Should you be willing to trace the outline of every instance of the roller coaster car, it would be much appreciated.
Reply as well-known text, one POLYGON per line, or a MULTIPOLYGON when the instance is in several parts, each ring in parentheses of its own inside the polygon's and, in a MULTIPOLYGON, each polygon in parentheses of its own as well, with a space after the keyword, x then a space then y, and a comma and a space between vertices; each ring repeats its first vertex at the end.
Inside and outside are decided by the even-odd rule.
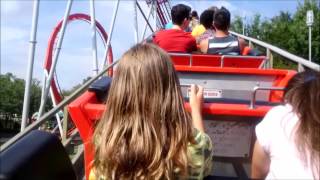
MULTIPOLYGON (((188 100, 188 93, 190 84, 198 84, 205 87, 203 111, 207 132, 212 138, 215 144, 214 157, 215 161, 220 161, 220 165, 216 163, 214 173, 215 176, 229 176, 227 171, 221 166, 221 162, 228 162, 233 165, 235 177, 247 177, 247 173, 243 168, 242 163, 250 161, 251 157, 254 138, 253 132, 255 124, 259 122, 271 107, 282 102, 283 93, 280 89, 285 87, 290 78, 296 73, 294 71, 286 70, 269 70, 250 68, 222 68, 203 66, 192 66, 188 65, 175 65, 180 80, 181 88, 184 98, 188 100)), ((98 98, 97 94, 93 91, 87 91, 68 106, 71 117, 78 129, 85 146, 84 148, 86 177, 88 177, 91 167, 91 163, 94 157, 92 142, 92 137, 95 125, 100 118, 106 107, 103 103, 103 99, 98 98)), ((190 110, 189 104, 186 100, 185 107, 190 110)), ((106 86, 111 83, 110 78, 107 82, 106 86)))
POLYGON ((72 164, 66 151, 59 138, 53 134, 43 131, 35 130, 20 139, 14 144, 9 147, 5 150, 1 152, 0 156, 1 162, 0 175, 0 179, 12 180, 17 179, 41 179, 52 180, 63 179, 76 180, 77 178, 76 174, 73 168, 72 164))

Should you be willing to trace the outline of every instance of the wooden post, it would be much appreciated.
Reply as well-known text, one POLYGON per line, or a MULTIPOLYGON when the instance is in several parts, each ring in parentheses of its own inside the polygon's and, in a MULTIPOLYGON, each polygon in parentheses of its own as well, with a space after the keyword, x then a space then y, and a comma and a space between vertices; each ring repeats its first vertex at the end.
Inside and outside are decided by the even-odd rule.
POLYGON ((252 43, 249 39, 249 46, 251 49, 254 48, 252 43))
POLYGON ((67 106, 65 106, 64 109, 63 124, 63 129, 62 142, 64 142, 67 138, 68 125, 69 115, 67 108, 67 106))
POLYGON ((273 56, 271 51, 269 50, 271 49, 267 49, 267 54, 266 52, 267 56, 268 60, 269 60, 268 64, 269 68, 268 66, 269 69, 273 68, 273 56))
POLYGON ((302 64, 300 63, 298 63, 298 72, 303 72, 305 70, 302 64))

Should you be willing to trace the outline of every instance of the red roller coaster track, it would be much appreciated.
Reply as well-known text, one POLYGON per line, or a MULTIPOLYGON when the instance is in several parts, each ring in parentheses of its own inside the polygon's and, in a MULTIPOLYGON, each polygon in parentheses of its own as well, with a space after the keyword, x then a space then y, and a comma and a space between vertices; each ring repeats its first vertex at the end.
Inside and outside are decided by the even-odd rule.
MULTIPOLYGON (((50 71, 52 63, 53 51, 57 37, 62 25, 63 20, 61 20, 54 29, 49 39, 48 46, 46 52, 44 67, 48 74, 49 70, 50 71)), ((91 17, 85 14, 77 13, 78 14, 73 14, 68 17, 68 23, 72 22, 70 21, 81 20, 90 23, 91 21, 91 17)), ((62 101, 62 97, 57 87, 56 79, 52 78, 54 79, 51 82, 51 86, 53 93, 54 99, 57 104, 62 101)), ((101 37, 105 44, 106 44, 108 37, 108 36, 102 25, 97 21, 96 22, 96 27, 101 37)), ((106 60, 109 60, 110 65, 113 61, 113 55, 111 46, 110 45, 107 55, 106 60)), ((112 70, 112 69, 108 72, 111 77, 113 71, 112 70)))

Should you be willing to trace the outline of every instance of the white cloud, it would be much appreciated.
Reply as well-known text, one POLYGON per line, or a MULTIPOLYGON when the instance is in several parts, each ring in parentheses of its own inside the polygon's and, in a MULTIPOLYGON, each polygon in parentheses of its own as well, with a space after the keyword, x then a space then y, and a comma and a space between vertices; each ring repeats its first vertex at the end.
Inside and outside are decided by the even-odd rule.
POLYGON ((33 6, 33 2, 35 1, 27 0, 0 0, 1 6, 1 19, 5 17, 9 18, 13 18, 10 20, 14 22, 21 20, 18 18, 21 18, 27 15, 32 13, 33 6))
POLYGON ((5 1, 0 1, 1 5, 1 12, 7 14, 11 13, 15 13, 18 12, 19 8, 20 10, 20 5, 18 1, 16 0, 3 0, 5 1))
POLYGON ((25 29, 24 29, 18 27, 14 27, 5 26, 1 27, 1 43, 3 40, 3 43, 9 43, 9 41, 19 41, 27 39, 28 35, 29 37, 29 32, 25 29))
POLYGON ((188 6, 192 9, 194 9, 193 4, 192 6, 192 2, 188 1, 177 1, 173 2, 174 5, 179 4, 183 4, 188 6))
POLYGON ((234 11, 232 10, 236 9, 230 2, 226 1, 215 1, 211 3, 219 8, 223 7, 222 6, 226 8, 230 11, 234 11))
POLYGON ((82 82, 83 79, 89 76, 92 76, 92 71, 93 67, 92 62, 92 57, 90 53, 83 52, 79 51, 77 54, 65 52, 61 53, 61 56, 57 64, 56 71, 58 79, 61 89, 69 89, 74 86, 82 82))

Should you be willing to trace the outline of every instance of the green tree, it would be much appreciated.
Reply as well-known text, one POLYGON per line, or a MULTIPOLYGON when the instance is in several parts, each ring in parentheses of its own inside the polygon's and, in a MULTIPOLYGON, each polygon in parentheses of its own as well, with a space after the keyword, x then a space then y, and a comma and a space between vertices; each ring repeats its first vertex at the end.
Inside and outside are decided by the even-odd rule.
MULTIPOLYGON (((306 12, 309 10, 313 10, 314 16, 314 23, 312 27, 312 61, 320 64, 320 11, 319 4, 317 4, 317 0, 306 0, 302 3, 299 3, 298 7, 296 12, 292 15, 288 12, 280 12, 279 15, 275 16, 269 20, 265 19, 262 22, 260 14, 256 14, 253 19, 252 23, 248 25, 247 32, 248 32, 248 36, 259 39, 289 52, 298 56, 308 59, 309 50, 308 49, 308 28, 306 24, 306 12)), ((274 67, 279 68, 296 68, 296 64, 286 60, 282 57, 278 55, 274 55, 274 67)), ((239 28, 238 27, 241 19, 235 18, 234 25, 232 26, 234 31, 239 32, 239 28)))
POLYGON ((64 96, 68 96, 73 93, 73 92, 79 88, 85 83, 92 78, 90 76, 82 80, 82 83, 80 83, 72 87, 71 89, 67 90, 62 90, 63 97, 64 96))
POLYGON ((248 27, 247 31, 250 37, 257 38, 255 39, 260 39, 261 37, 262 32, 261 25, 261 15, 259 14, 255 14, 253 18, 253 22, 252 22, 251 26, 248 27))
POLYGON ((318 62, 316 63, 320 64, 320 10, 319 5, 319 1, 315 0, 305 0, 303 4, 299 2, 299 5, 297 9, 297 11, 293 17, 294 23, 295 21, 293 28, 294 28, 296 32, 295 37, 297 40, 295 45, 294 48, 295 53, 307 59, 308 59, 308 28, 306 24, 306 14, 308 10, 312 10, 314 14, 314 22, 312 28, 312 58, 313 62, 318 62))
MULTIPOLYGON (((12 124, 13 120, 17 119, 21 119, 23 104, 24 99, 25 81, 22 79, 15 77, 12 73, 8 73, 4 75, 0 75, 0 113, 1 127, 6 128, 10 128, 10 124, 12 124)), ((30 103, 30 107, 28 117, 31 118, 32 114, 38 111, 40 103, 41 97, 41 92, 40 81, 33 79, 31 86, 30 103)), ((49 101, 46 105, 46 109, 52 107, 49 101)))
POLYGON ((243 22, 241 17, 239 16, 235 16, 234 19, 231 24, 231 30, 240 34, 242 34, 243 28, 243 22))

